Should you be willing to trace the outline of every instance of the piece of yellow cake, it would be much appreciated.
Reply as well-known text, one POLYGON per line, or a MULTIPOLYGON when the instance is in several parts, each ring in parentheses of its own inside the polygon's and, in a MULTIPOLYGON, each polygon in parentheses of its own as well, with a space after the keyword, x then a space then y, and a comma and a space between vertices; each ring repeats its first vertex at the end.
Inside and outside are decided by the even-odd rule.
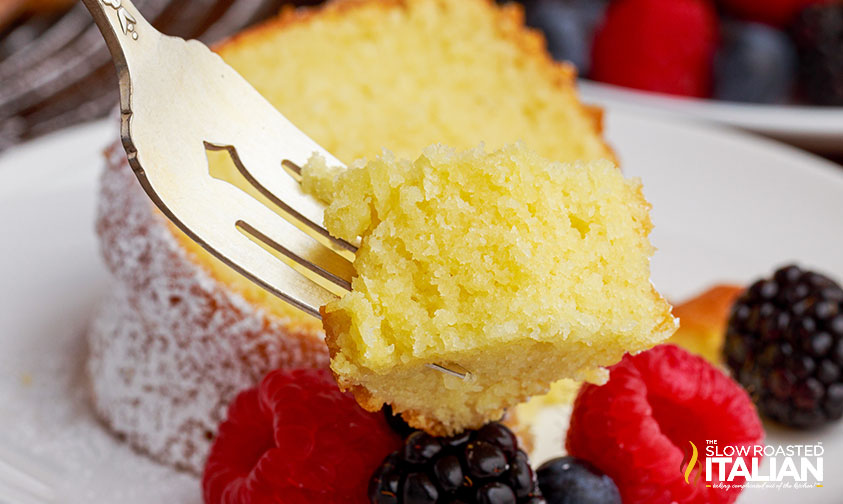
POLYGON ((502 415, 504 409, 547 390, 551 383, 563 378, 605 380, 605 367, 618 361, 624 352, 647 349, 671 335, 676 326, 668 304, 650 285, 649 208, 638 181, 626 180, 609 160, 566 164, 550 161, 518 143, 488 153, 481 147, 465 151, 434 144, 412 163, 387 152, 367 164, 359 163, 341 172, 314 161, 305 168, 304 187, 330 203, 324 221, 331 234, 347 240, 362 239, 356 259, 352 292, 323 308, 323 322, 332 359, 331 366, 342 388, 351 389, 363 407, 375 411, 388 402, 412 425, 440 435, 477 427, 502 415), (428 363, 471 372, 466 380, 427 368, 428 363))

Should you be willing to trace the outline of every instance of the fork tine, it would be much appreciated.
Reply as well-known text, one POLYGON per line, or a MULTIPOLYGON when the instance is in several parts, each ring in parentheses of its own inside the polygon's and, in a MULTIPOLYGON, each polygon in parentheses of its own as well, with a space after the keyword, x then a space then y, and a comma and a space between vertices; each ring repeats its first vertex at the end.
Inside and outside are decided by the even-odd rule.
MULTIPOLYGON (((303 310, 316 318, 320 318, 319 308, 337 298, 337 293, 314 281, 314 277, 302 269, 295 269, 291 263, 298 264, 308 261, 299 254, 290 251, 290 247, 284 247, 284 257, 293 258, 291 262, 279 260, 278 256, 270 253, 256 241, 252 240, 248 235, 240 232, 233 222, 230 228, 220 229, 213 235, 201 234, 207 237, 206 242, 218 252, 217 256, 236 270, 287 302, 303 310)), ((293 231, 301 238, 309 238, 297 229, 293 231)), ((314 243, 314 249, 328 250, 314 243)), ((199 235, 192 237, 203 243, 199 235)), ((284 221, 276 216, 276 220, 284 221)), ((344 288, 344 283, 338 289, 344 288)))
MULTIPOLYGON (((267 155, 266 142, 255 141, 245 145, 239 144, 233 147, 205 142, 209 148, 228 150, 236 167, 249 183, 278 208, 285 217, 302 224, 301 228, 320 243, 329 248, 348 260, 353 261, 357 248, 348 242, 331 236, 322 224, 324 207, 312 197, 303 192, 299 183, 300 178, 293 176, 285 170, 284 166, 299 166, 286 159, 290 152, 275 148, 277 157, 272 160, 267 155)), ((314 150, 324 155, 326 151, 313 142, 314 150)), ((282 142, 272 142, 285 147, 289 144, 289 140, 282 142)), ((302 133, 296 129, 298 137, 303 137, 302 133)), ((304 157, 302 152, 296 157, 304 157)), ((332 155, 334 162, 339 163, 332 155)))
POLYGON ((143 164, 152 168, 135 172, 141 183, 162 211, 191 237, 219 258, 246 276, 287 301, 317 317, 319 307, 334 299, 347 288, 353 274, 353 269, 350 262, 320 244, 301 230, 234 185, 208 175, 206 153, 203 143, 184 145, 172 150, 150 150, 143 153, 143 164), (281 256, 270 254, 265 247, 237 228, 240 221, 267 237, 283 252, 281 256), (313 283, 314 278, 326 279, 329 289, 313 283), (297 268, 306 263, 314 264, 316 268, 297 268), (314 270, 331 274, 313 275, 314 270))
POLYGON ((320 155, 333 165, 342 166, 341 162, 323 148, 306 136, 266 102, 270 110, 267 127, 263 132, 267 136, 255 135, 246 143, 241 142, 235 145, 236 155, 232 156, 239 170, 253 186, 291 218, 302 223, 304 229, 317 240, 352 262, 357 248, 343 240, 333 237, 324 229, 323 222, 324 206, 314 198, 302 191, 298 178, 286 170, 285 166, 301 166, 315 153, 320 155))
MULTIPOLYGON (((221 258, 231 266, 252 280, 282 299, 321 320, 319 308, 336 299, 337 294, 314 281, 314 277, 299 269, 294 269, 289 263, 285 264, 274 257, 258 244, 250 239, 245 235, 237 233, 243 239, 236 241, 230 249, 221 249, 225 255, 221 258)), ((341 290, 345 286, 338 286, 341 290)))
MULTIPOLYGON (((339 251, 330 252, 334 249, 330 245, 323 251, 305 240, 308 245, 297 252, 289 248, 292 237, 299 233, 308 235, 317 243, 324 245, 326 239, 337 241, 322 227, 305 219, 287 206, 285 202, 258 184, 251 176, 241 159, 240 150, 230 146, 217 146, 204 142, 207 149, 226 151, 244 180, 267 199, 262 203, 272 208, 272 204, 279 208, 278 215, 297 228, 298 233, 289 228, 282 230, 274 222, 270 222, 266 212, 254 212, 237 220, 236 224, 237 228, 259 242, 267 249, 291 260, 315 276, 300 269, 298 270, 340 296, 350 289, 350 281, 354 272, 351 264, 356 248, 340 240, 345 246, 339 251)), ((237 181, 231 180, 224 175, 218 176, 212 174, 213 177, 246 191, 247 187, 239 185, 237 181)), ((291 181, 286 181, 289 191, 298 190, 298 184, 292 179, 294 185, 289 185, 291 181)))
MULTIPOLYGON (((250 236, 256 239, 271 249, 287 257, 301 266, 331 284, 339 288, 338 293, 335 289, 327 288, 340 295, 341 295, 351 290, 351 282, 346 278, 350 278, 352 272, 347 270, 350 265, 344 264, 339 260, 336 261, 337 269, 342 268, 346 269, 345 274, 345 278, 321 267, 314 263, 307 261, 296 255, 290 253, 289 249, 266 234, 255 228, 247 222, 243 221, 238 221, 236 226, 250 236)), ((312 276, 302 273, 314 280, 312 276)), ((317 281, 317 283, 324 284, 317 281)))

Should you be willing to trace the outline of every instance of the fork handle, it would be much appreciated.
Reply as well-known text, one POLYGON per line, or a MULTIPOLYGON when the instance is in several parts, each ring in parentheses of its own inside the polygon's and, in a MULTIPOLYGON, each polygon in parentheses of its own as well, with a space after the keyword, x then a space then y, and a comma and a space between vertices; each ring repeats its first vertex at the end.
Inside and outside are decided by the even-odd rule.
POLYGON ((105 40, 118 74, 119 82, 121 111, 125 114, 131 114, 131 99, 130 62, 137 62, 142 59, 155 58, 156 44, 162 36, 141 14, 130 0, 81 0, 89 11, 105 40))

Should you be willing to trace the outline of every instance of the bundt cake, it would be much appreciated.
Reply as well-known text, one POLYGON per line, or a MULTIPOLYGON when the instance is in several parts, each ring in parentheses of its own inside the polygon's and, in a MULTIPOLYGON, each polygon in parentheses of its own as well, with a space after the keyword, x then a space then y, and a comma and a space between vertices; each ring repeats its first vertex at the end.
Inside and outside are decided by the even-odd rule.
MULTIPOLYGON (((500 6, 489 0, 343 0, 314 9, 283 11, 279 17, 233 38, 217 48, 220 54, 296 125, 347 164, 390 148, 397 156, 416 157, 425 146, 439 142, 464 150, 484 142, 490 151, 521 140, 543 157, 560 161, 613 158, 602 138, 600 110, 579 104, 571 67, 551 61, 540 35, 524 27, 522 8, 515 4, 500 6)), ((91 329, 89 370, 96 409, 104 422, 139 449, 166 463, 199 472, 225 404, 241 389, 254 383, 272 367, 327 366, 328 356, 320 325, 246 280, 214 258, 167 222, 140 190, 118 148, 111 149, 103 178, 97 225, 106 262, 119 285, 91 329)))
POLYGON ((436 435, 452 435, 499 419, 507 408, 548 390, 549 384, 564 378, 605 381, 605 367, 617 363, 626 351, 634 353, 650 348, 670 336, 677 328, 668 303, 656 292, 650 281, 650 206, 643 197, 639 180, 626 180, 610 160, 559 164, 540 156, 519 142, 488 153, 483 147, 462 151, 440 145, 429 146, 417 160, 397 159, 389 153, 337 173, 322 162, 305 165, 303 184, 306 190, 315 185, 320 198, 330 202, 323 221, 331 235, 350 241, 360 237, 351 292, 321 308, 333 370, 340 387, 350 389, 365 408, 377 412, 386 402, 412 426, 436 435), (471 374, 464 379, 427 368, 436 363, 471 374))

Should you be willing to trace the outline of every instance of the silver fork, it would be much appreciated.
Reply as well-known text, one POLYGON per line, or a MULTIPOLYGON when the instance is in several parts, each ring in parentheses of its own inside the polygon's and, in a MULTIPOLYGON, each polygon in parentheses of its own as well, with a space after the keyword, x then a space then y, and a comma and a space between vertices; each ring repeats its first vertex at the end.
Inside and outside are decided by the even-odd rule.
MULTIPOLYGON (((200 42, 163 35, 152 27, 128 0, 83 0, 104 36, 119 76, 122 141, 129 163, 148 195, 168 218, 206 250, 254 282, 314 317, 321 318, 318 308, 350 290, 356 246, 331 236, 322 225, 323 207, 300 190, 301 167, 314 153, 322 156, 331 165, 342 166, 341 162, 294 126, 234 70, 200 42), (244 181, 260 198, 253 197, 233 184, 209 174, 207 150, 227 150, 244 181)), ((443 366, 430 362, 429 367, 467 380, 469 373, 455 365, 443 366)))

